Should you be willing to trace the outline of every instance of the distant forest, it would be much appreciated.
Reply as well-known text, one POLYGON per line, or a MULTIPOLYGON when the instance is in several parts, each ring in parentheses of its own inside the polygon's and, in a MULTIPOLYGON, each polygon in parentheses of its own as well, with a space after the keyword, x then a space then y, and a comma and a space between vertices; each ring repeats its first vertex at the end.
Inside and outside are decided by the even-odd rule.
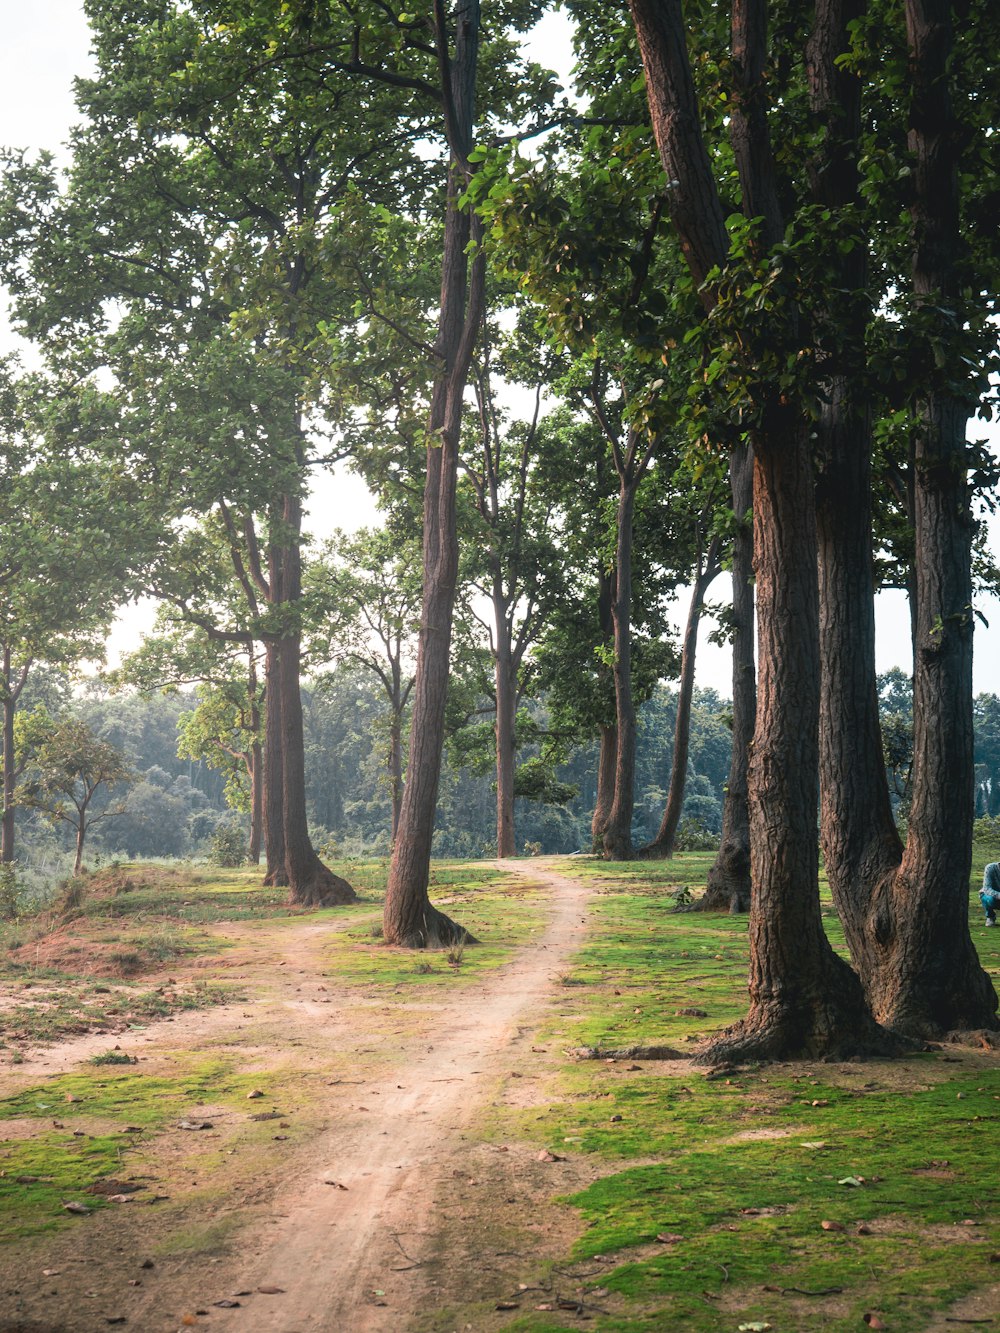
MULTIPOLYGON (((220 827, 237 848, 248 840, 247 790, 236 759, 218 747, 193 756, 189 727, 200 699, 197 690, 151 694, 112 694, 95 685, 85 697, 71 695, 67 680, 52 674, 40 677, 24 706, 24 716, 56 710, 74 716, 123 755, 129 778, 95 795, 85 861, 91 866, 116 858, 180 858, 209 856, 220 827)), ((386 854, 390 848, 391 803, 385 765, 388 725, 384 698, 372 687, 370 674, 345 665, 303 686, 309 819, 314 842, 330 857, 386 854)), ((439 857, 495 856, 496 810, 492 725, 484 711, 452 720, 441 787, 434 848, 439 857)), ((598 758, 596 741, 567 744, 563 737, 564 758, 553 764, 540 798, 517 797, 515 811, 518 853, 589 852, 598 758)), ((712 689, 694 690, 690 750, 679 850, 717 846, 731 747, 729 702, 712 689)), ((654 837, 664 806, 671 767, 677 694, 669 686, 659 686, 639 711, 634 838, 638 845, 654 837)), ((898 821, 906 821, 913 742, 910 682, 899 670, 878 678, 888 778, 898 821)), ((74 834, 66 822, 52 822, 40 809, 17 808, 17 862, 25 870, 50 874, 64 868, 74 834)), ((982 693, 975 701, 977 817, 1000 815, 1000 696, 982 693)), ((520 713, 526 740, 519 748, 521 785, 528 787, 552 744, 545 704, 535 701, 520 713)))

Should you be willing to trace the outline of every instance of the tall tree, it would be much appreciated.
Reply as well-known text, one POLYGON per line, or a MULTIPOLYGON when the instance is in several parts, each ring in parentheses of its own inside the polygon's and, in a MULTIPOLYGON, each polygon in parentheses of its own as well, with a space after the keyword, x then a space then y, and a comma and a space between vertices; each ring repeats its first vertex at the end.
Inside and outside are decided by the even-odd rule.
POLYGON ((785 219, 779 195, 764 76, 768 47, 768 5, 762 0, 735 0, 731 13, 730 138, 738 174, 743 220, 731 241, 716 175, 702 135, 700 109, 686 44, 686 27, 681 0, 630 0, 644 65, 654 131, 670 184, 669 207, 693 279, 713 324, 717 360, 742 357, 750 333, 764 334, 766 345, 755 344, 742 389, 745 422, 754 454, 754 529, 760 671, 749 791, 752 875, 750 1005, 748 1016, 713 1047, 715 1058, 801 1054, 889 1044, 870 1018, 857 976, 834 954, 824 934, 819 907, 815 813, 817 805, 819 662, 815 516, 806 389, 795 369, 806 342, 793 288, 782 286, 785 219), (726 283, 726 268, 748 260, 752 280, 770 285, 756 331, 744 326, 728 345, 719 346, 719 331, 745 282, 726 283))
MULTIPOLYGON (((874 1012, 884 1023, 918 1037, 933 1036, 953 1028, 995 1026, 997 998, 977 959, 967 925, 973 811, 971 515, 969 511, 972 452, 966 442, 967 422, 982 374, 962 334, 959 310, 974 330, 983 312, 965 298, 971 272, 962 254, 963 203, 958 147, 963 139, 956 70, 982 80, 985 70, 957 52, 951 4, 914 2, 906 5, 907 80, 902 82, 912 168, 910 274, 898 275, 912 342, 935 349, 912 392, 917 413, 912 470, 915 654, 912 793, 906 848, 902 849, 891 814, 878 731, 870 545, 870 405, 862 393, 866 307, 841 313, 821 427, 824 447, 820 491, 823 588, 831 612, 824 618, 823 841, 831 887, 874 1012)), ((851 26, 863 11, 859 4, 819 6, 810 51, 811 100, 819 111, 838 108, 814 172, 823 204, 843 210, 858 207, 862 88, 858 74, 849 68, 851 26)), ((838 289, 863 291, 868 237, 839 257, 838 289)), ((897 46, 896 69, 905 58, 897 46)))

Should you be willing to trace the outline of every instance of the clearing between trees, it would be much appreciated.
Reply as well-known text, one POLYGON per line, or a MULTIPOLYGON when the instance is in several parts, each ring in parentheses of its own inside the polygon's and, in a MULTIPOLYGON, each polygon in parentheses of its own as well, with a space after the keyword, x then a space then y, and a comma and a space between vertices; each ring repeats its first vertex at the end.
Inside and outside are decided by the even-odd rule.
MULTIPOLYGON (((250 874, 128 867, 93 876, 82 899, 6 932, 0 984, 4 1032, 0 1216, 0 1331, 89 1333, 115 1324, 145 1330, 446 1330, 679 1328, 710 1331, 766 1323, 776 1330, 879 1328, 937 1330, 1000 1319, 1000 1188, 994 1161, 1000 1098, 996 1051, 955 1045, 893 1062, 776 1065, 708 1072, 687 1058, 703 1039, 744 1011, 746 920, 675 911, 690 885, 703 884, 708 856, 690 855, 664 865, 612 865, 587 859, 435 865, 434 899, 483 944, 418 955, 384 946, 376 921, 385 867, 350 868, 360 901, 347 909, 291 913, 250 874), (679 1053, 674 1059, 585 1058, 585 1051, 645 1051, 657 1044, 679 1053)), ((996 977, 1000 942, 976 925, 982 963, 996 977)), ((838 949, 843 940, 826 899, 824 924, 838 949)))

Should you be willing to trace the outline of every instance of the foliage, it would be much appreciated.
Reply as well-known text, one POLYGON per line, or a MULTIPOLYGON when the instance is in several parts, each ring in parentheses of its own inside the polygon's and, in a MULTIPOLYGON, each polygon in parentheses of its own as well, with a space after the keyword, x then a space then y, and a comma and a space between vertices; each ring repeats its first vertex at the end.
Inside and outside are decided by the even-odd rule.
POLYGON ((241 825, 231 822, 219 823, 211 839, 209 858, 211 863, 222 868, 233 868, 245 865, 248 858, 248 847, 245 831, 241 825))

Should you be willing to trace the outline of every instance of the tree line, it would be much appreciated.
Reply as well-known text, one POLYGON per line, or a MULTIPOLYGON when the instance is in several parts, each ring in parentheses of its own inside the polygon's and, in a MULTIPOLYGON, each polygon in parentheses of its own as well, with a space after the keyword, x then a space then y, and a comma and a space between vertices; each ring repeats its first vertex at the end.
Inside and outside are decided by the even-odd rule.
POLYGON ((145 591, 165 609, 147 679, 210 681, 225 720, 261 831, 268 878, 303 904, 350 902, 354 890, 321 861, 309 833, 301 673, 349 623, 399 725, 387 738, 394 830, 384 926, 388 942, 425 947, 464 935, 427 896, 449 710, 463 710, 464 657, 489 672, 499 856, 513 852, 517 721, 530 697, 544 697, 550 717, 525 783, 555 793, 561 743, 584 727, 598 739, 592 840, 608 858, 670 855, 683 812, 697 628, 715 575, 728 565, 735 590, 724 624, 733 645, 732 744, 720 849, 703 903, 751 907, 750 1013, 711 1052, 714 1059, 886 1049, 955 1027, 995 1028, 996 996, 971 944, 967 897, 976 791, 971 673, 974 587, 996 584, 975 506, 991 503, 996 461, 967 435, 993 395, 997 75, 990 58, 999 17, 985 0, 840 0, 571 2, 577 62, 571 97, 521 47, 543 8, 526 0, 422 6, 89 0, 97 76, 80 82, 70 170, 9 151, 0 194, 0 266, 17 322, 45 359, 37 375, 7 367, 3 491, 11 519, 0 590, 7 602, 4 694, 14 709, 31 663, 84 652, 117 601, 145 591), (886 782, 874 665, 873 594, 878 581, 906 587, 912 613, 913 744, 904 845, 886 782), (313 553, 302 522, 312 473, 345 459, 376 489, 385 517, 383 553, 313 553), (635 826, 639 707, 672 672, 678 682, 673 771, 653 836, 635 826), (818 909, 817 807, 824 858, 854 967, 833 954, 818 909), (681 587, 691 591, 681 642, 664 633, 664 608, 681 587), (417 624, 416 655, 404 662, 404 627, 417 624))

